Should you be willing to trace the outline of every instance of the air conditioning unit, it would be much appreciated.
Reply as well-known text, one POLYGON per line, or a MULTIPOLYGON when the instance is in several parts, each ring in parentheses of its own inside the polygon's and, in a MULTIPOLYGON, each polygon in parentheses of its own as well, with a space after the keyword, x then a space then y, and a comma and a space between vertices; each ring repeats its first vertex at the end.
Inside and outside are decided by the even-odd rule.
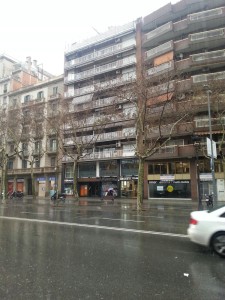
POLYGON ((119 140, 116 144, 116 147, 121 147, 121 142, 119 140))
POLYGON ((118 37, 116 40, 115 38, 115 43, 117 43, 121 41, 120 37, 119 39, 118 37))
POLYGON ((116 109, 120 110, 118 109, 122 109, 122 105, 120 105, 122 104, 118 105, 117 104, 116 109))
POLYGON ((116 74, 121 74, 121 70, 116 70, 116 74))

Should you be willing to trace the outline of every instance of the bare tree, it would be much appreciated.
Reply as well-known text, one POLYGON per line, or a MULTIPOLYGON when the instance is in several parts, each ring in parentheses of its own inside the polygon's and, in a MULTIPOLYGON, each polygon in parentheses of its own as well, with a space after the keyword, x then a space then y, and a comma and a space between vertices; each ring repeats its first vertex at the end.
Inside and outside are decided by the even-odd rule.
POLYGON ((2 200, 4 202, 6 198, 7 190, 7 177, 8 163, 11 159, 15 158, 17 153, 21 137, 20 130, 20 116, 21 118, 20 109, 18 106, 12 106, 14 107, 9 106, 8 110, 1 110, 0 115, 0 132, 1 130, 0 139, 0 155, 1 169, 2 175, 1 173, 2 180, 1 182, 2 200))
POLYGON ((40 160, 44 155, 46 151, 45 144, 45 127, 44 120, 45 122, 44 114, 45 116, 44 106, 41 104, 37 104, 35 105, 33 104, 23 110, 20 124, 21 128, 21 141, 19 146, 17 149, 17 154, 23 162, 27 162, 30 166, 31 177, 32 187, 32 195, 34 200, 36 199, 35 182, 34 178, 34 174, 35 166, 40 164, 40 160))
POLYGON ((182 85, 182 77, 174 73, 169 73, 158 76, 150 76, 146 70, 146 66, 139 68, 137 65, 137 79, 131 79, 129 83, 123 86, 119 89, 115 89, 116 96, 121 99, 125 99, 131 102, 136 107, 135 128, 136 132, 135 147, 135 154, 138 159, 139 164, 138 175, 137 200, 137 209, 141 210, 143 201, 144 183, 144 167, 145 161, 166 146, 170 139, 177 134, 178 128, 182 123, 184 127, 188 117, 191 113, 190 96, 188 92, 184 97, 181 97, 182 85))

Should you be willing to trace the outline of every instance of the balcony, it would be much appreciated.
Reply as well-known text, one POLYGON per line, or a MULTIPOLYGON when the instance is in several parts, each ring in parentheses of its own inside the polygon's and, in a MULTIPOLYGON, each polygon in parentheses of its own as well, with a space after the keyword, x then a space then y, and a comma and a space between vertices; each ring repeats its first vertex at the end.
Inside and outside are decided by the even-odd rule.
POLYGON ((173 50, 173 41, 168 41, 170 42, 167 42, 161 45, 151 49, 145 52, 145 59, 148 60, 152 59, 168 52, 172 50, 173 50))
POLYGON ((134 38, 121 43, 111 45, 111 46, 102 49, 98 51, 93 50, 93 52, 75 59, 69 61, 65 63, 65 68, 67 69, 71 69, 79 66, 88 64, 93 62, 99 60, 103 59, 107 57, 112 56, 130 49, 135 47, 136 42, 134 38))
POLYGON ((94 85, 87 86, 77 89, 71 90, 67 92, 65 92, 64 97, 66 98, 70 98, 75 96, 79 96, 85 94, 97 92, 100 90, 109 88, 113 88, 117 86, 122 85, 125 83, 128 83, 134 81, 136 78, 136 73, 134 72, 128 72, 130 73, 123 74, 120 76, 119 76, 116 78, 102 82, 96 82, 96 84, 94 85))
POLYGON ((203 11, 196 13, 195 13, 188 15, 188 23, 190 24, 195 23, 202 22, 210 20, 213 20, 217 18, 224 18, 224 7, 220 7, 222 8, 219 8, 203 11))
POLYGON ((59 93, 54 93, 56 94, 49 95, 48 100, 49 101, 53 100, 57 100, 57 99, 61 98, 61 94, 59 93))
POLYGON ((166 34, 167 34, 173 30, 173 23, 171 22, 169 22, 151 31, 146 34, 145 33, 143 44, 144 42, 144 47, 147 43, 149 44, 150 42, 150 45, 153 39, 158 38, 166 34))
POLYGON ((57 151, 58 150, 56 146, 47 146, 47 153, 50 154, 55 154, 57 151))
POLYGON ((170 61, 165 63, 164 63, 155 67, 151 68, 147 70, 147 74, 150 76, 156 76, 170 71, 174 70, 174 61, 170 61))
POLYGON ((192 76, 192 80, 194 84, 202 83, 213 80, 224 80, 225 78, 225 71, 221 72, 218 72, 206 74, 203 74, 192 76))
POLYGON ((212 64, 221 62, 225 62, 225 50, 220 50, 216 51, 206 52, 203 53, 192 55, 190 57, 191 60, 193 65, 208 64, 212 64))
POLYGON ((117 70, 117 69, 125 67, 129 65, 137 63, 136 62, 136 57, 133 55, 120 60, 119 60, 100 66, 95 66, 91 69, 87 70, 86 71, 74 74, 69 74, 67 78, 66 77, 66 82, 75 82, 83 80, 87 78, 95 76, 101 74, 109 72, 113 70, 117 70))

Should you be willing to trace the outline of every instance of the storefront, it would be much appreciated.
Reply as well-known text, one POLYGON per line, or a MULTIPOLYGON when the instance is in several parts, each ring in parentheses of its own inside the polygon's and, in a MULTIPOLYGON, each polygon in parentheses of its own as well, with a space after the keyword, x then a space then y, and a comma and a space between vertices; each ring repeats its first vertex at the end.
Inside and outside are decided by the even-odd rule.
POLYGON ((191 187, 190 180, 173 180, 169 181, 163 180, 157 180, 155 181, 149 181, 149 198, 191 198, 191 187))

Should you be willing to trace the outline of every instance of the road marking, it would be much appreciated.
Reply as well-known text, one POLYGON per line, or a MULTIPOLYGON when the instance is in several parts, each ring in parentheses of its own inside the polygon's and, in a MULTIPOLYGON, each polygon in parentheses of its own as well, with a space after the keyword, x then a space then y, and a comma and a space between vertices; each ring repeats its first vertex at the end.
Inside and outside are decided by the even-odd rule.
POLYGON ((42 214, 43 215, 47 213, 40 213, 26 212, 19 212, 22 214, 28 214, 37 215, 42 214))
POLYGON ((134 229, 124 228, 114 227, 110 227, 98 225, 83 224, 66 222, 62 222, 46 220, 32 219, 23 218, 13 217, 0 216, 0 219, 13 220, 30 222, 43 223, 49 224, 53 224, 62 225, 79 227, 90 228, 101 229, 118 231, 136 233, 140 233, 147 234, 164 236, 177 237, 184 238, 188 238, 188 236, 183 234, 176 234, 163 232, 151 231, 134 229))
POLYGON ((135 222, 137 223, 146 222, 144 221, 131 220, 121 219, 107 218, 99 218, 97 219, 110 220, 114 220, 128 222, 135 222))
POLYGON ((140 215, 131 215, 134 216, 144 218, 160 218, 160 219, 165 217, 162 216, 152 216, 142 215, 144 216, 140 215))

